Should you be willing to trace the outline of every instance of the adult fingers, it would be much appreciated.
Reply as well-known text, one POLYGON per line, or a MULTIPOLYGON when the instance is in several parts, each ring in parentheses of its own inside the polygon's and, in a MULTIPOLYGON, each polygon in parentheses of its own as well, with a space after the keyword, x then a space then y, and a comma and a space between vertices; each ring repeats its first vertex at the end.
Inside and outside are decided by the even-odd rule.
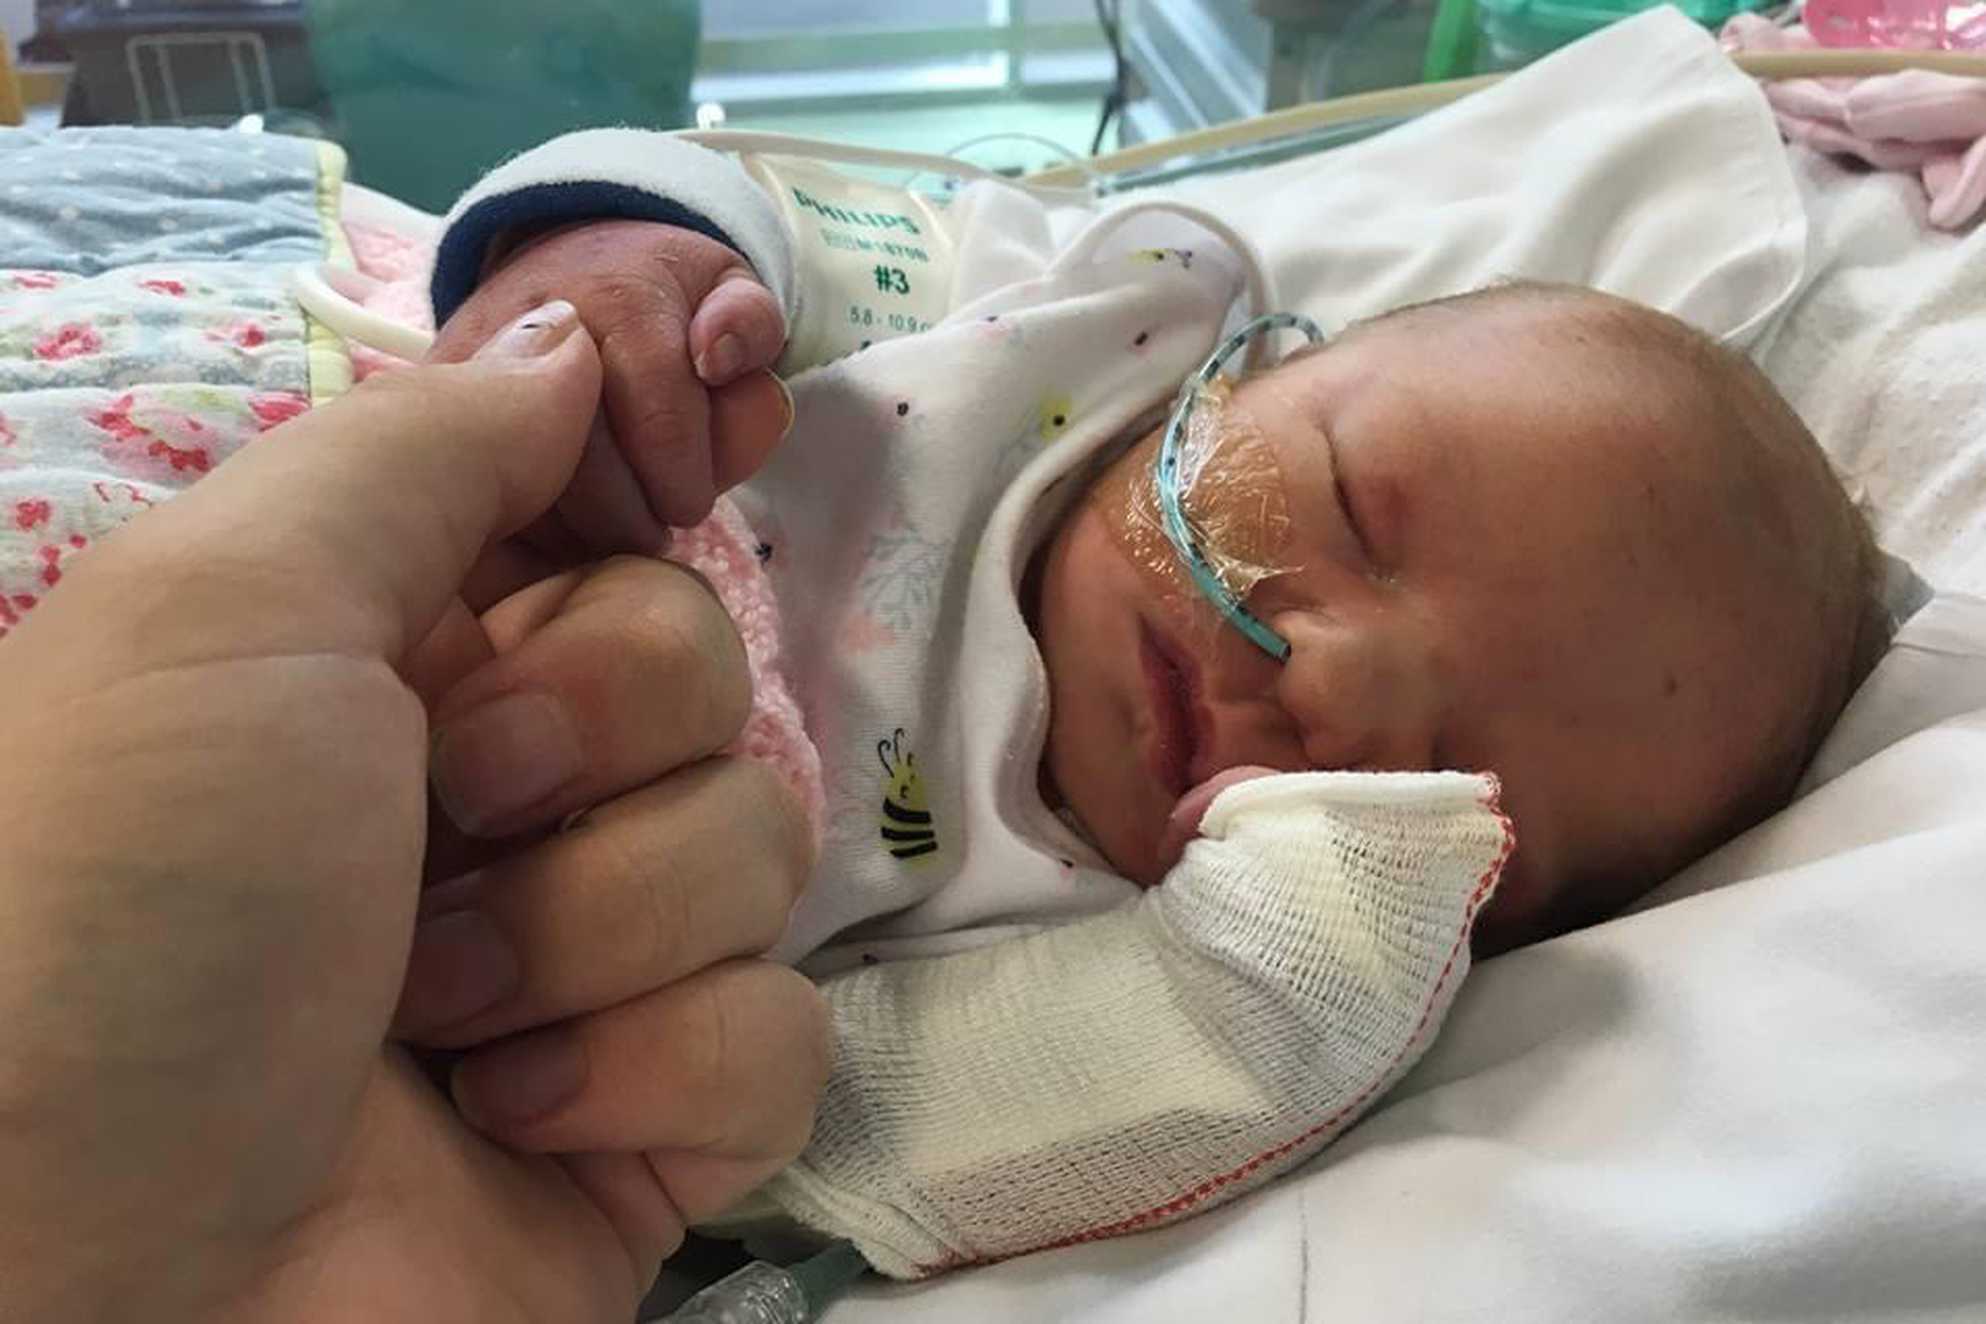
POLYGON ((638 1282, 652 1283, 664 1260, 682 1245, 689 1221, 671 1201, 643 1153, 585 1153, 560 1156, 556 1161, 613 1228, 625 1249, 638 1282))
POLYGON ((523 1152, 661 1151, 773 1171, 803 1148, 830 1058, 825 1003, 811 982, 789 968, 764 961, 742 960, 718 964, 658 991, 599 1013, 521 1035, 468 1053, 455 1068, 452 1090, 459 1109, 479 1130, 523 1152))
POLYGON ((599 362, 570 305, 550 304, 517 321, 472 362, 379 374, 336 402, 283 424, 183 495, 115 534, 123 558, 145 561, 153 610, 134 610, 117 575, 97 576, 85 558, 48 609, 97 621, 100 646, 76 664, 97 673, 182 665, 247 654, 377 656, 396 663, 429 634, 486 544, 531 519, 550 504, 574 469, 599 387, 599 362))
POLYGON ((435 1046, 460 1047, 617 1005, 725 959, 762 953, 777 940, 812 866, 812 839, 804 813, 786 784, 762 763, 722 758, 705 761, 590 812, 582 824, 426 893, 396 1024, 398 1034, 435 1046))
POLYGON ((486 613, 483 622, 498 655, 458 683, 437 705, 431 763, 436 794, 454 821, 473 836, 504 836, 549 824, 718 750, 739 731, 750 707, 750 682, 743 645, 722 606, 691 572, 666 562, 619 556, 581 573, 527 589, 486 613))
POLYGON ((402 662, 401 675, 406 685, 430 708, 450 689, 494 656, 494 650, 480 622, 460 597, 451 600, 428 635, 410 651, 402 662))
POLYGON ((472 568, 462 584, 462 598, 471 611, 479 614, 520 590, 571 567, 574 563, 550 556, 515 537, 492 544, 472 568))
POLYGON ((708 1156, 682 1150, 563 1154, 556 1160, 615 1228, 634 1263, 648 1270, 644 1280, 652 1279, 652 1269, 681 1245, 687 1226, 722 1214, 785 1167, 798 1153, 774 1157, 733 1158, 708 1156))

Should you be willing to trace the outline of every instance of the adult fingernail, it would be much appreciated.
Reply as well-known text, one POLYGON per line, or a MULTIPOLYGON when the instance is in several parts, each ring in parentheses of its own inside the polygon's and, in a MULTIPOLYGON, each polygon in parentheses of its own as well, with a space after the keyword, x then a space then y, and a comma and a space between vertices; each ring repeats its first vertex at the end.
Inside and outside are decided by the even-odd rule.
POLYGON ((783 440, 791 432, 796 416, 796 405, 789 387, 777 373, 771 373, 772 379, 777 387, 781 398, 783 410, 783 421, 780 432, 780 439, 783 440))
POLYGON ((740 337, 734 333, 727 332, 720 335, 698 358, 695 365, 699 378, 709 385, 723 385, 735 377, 744 364, 746 349, 740 337))
POLYGON ((552 300, 524 314, 487 342, 476 354, 476 358, 530 358, 546 354, 564 341, 577 324, 577 312, 573 305, 563 300, 552 300))
POLYGON ((523 1037, 479 1052, 457 1069, 453 1088, 457 1103, 473 1123, 486 1130, 504 1129, 529 1123, 551 1114, 578 1094, 586 1080, 587 1066, 583 1047, 569 1034, 553 1031, 523 1037))
POLYGON ((579 738, 563 704, 549 694, 524 691, 500 697, 447 722, 435 734, 430 757, 431 779, 439 802, 457 826, 467 833, 477 834, 544 801, 581 773, 585 762, 579 738))
POLYGON ((458 1024, 508 998, 518 988, 521 973, 517 957, 505 935, 484 911, 469 909, 439 914, 420 923, 415 931, 398 1021, 402 1033, 419 1034, 458 1024))

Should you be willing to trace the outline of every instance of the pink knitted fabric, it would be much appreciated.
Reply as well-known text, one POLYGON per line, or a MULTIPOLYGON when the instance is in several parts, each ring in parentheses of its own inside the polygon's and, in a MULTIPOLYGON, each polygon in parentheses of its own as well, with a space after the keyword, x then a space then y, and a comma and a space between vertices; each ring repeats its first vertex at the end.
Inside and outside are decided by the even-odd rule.
MULTIPOLYGON (((777 599, 756 552, 757 537, 732 503, 720 498, 710 518, 694 528, 676 531, 667 557, 694 568, 709 580, 742 636, 753 681, 753 706, 744 728, 727 751, 767 763, 782 776, 804 805, 816 842, 824 828, 825 796, 819 753, 806 731, 801 708, 783 667, 777 599)), ((431 313, 426 291, 433 250, 386 227, 347 223, 347 233, 361 271, 382 283, 362 300, 369 309, 409 325, 431 329, 431 313)), ((361 346, 351 347, 355 375, 361 379, 401 360, 361 346)))
POLYGON ((729 751, 765 762, 781 774, 802 801, 817 844, 824 826, 825 794, 819 754, 804 725, 802 711, 786 675, 781 651, 778 603, 756 551, 758 538, 732 502, 719 498, 709 519, 690 529, 675 532, 668 558, 692 567, 708 578, 744 640, 753 681, 753 706, 743 729, 729 751))
MULTIPOLYGON (((1928 198, 1925 220, 1938 229, 1959 230, 1971 225, 1986 209, 1986 92, 1979 80, 1921 69, 1874 76, 1789 79, 1765 82, 1762 89, 1785 138, 1825 153, 1856 158, 1878 169, 1916 175, 1928 198)), ((1738 14, 1721 29, 1721 44, 1733 51, 1803 51, 1822 44, 1803 23, 1785 27, 1755 14, 1738 14)), ((1855 13, 1872 24, 1884 17, 1861 4, 1837 3, 1830 8, 1846 22, 1855 13)), ((1817 4, 1806 9, 1806 22, 1818 22, 1829 16, 1817 4)), ((1913 12, 1899 8, 1886 16, 1904 22, 1913 12)))

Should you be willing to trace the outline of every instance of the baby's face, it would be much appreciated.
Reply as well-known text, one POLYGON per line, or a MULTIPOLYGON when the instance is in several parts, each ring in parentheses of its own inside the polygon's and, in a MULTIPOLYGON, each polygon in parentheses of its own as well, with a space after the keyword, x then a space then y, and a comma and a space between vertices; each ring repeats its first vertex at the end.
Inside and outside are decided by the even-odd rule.
POLYGON ((1245 472, 1217 499, 1247 506, 1224 519, 1250 558, 1292 569, 1254 585, 1245 603, 1292 645, 1281 665, 1224 622, 1126 511, 1149 479, 1160 433, 1145 437, 1094 482, 1044 550, 1035 625, 1049 677, 1052 713, 1045 756, 1047 778, 1117 867, 1144 885, 1164 876, 1163 827, 1180 794, 1225 768, 1494 771, 1519 844, 1478 938, 1494 949, 1597 917, 1678 863, 1677 842, 1697 842, 1738 793, 1738 767, 1775 706, 1748 676, 1742 630, 1698 590, 1716 579, 1725 530, 1707 527, 1694 494, 1689 441, 1665 427, 1631 372, 1526 339, 1527 319, 1551 314, 1518 306, 1486 313, 1380 322, 1241 384, 1226 410, 1245 440, 1227 451, 1245 472))

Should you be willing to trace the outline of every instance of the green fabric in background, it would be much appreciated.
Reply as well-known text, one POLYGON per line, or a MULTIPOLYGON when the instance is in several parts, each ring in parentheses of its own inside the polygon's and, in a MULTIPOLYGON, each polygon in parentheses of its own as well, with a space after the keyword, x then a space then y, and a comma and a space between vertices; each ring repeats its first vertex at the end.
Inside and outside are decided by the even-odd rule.
POLYGON ((305 10, 311 56, 337 122, 336 135, 351 154, 354 180, 430 210, 443 211, 477 177, 504 158, 565 131, 607 125, 676 129, 691 122, 689 91, 702 27, 699 0, 487 0, 459 4, 420 0, 308 0, 305 10))

